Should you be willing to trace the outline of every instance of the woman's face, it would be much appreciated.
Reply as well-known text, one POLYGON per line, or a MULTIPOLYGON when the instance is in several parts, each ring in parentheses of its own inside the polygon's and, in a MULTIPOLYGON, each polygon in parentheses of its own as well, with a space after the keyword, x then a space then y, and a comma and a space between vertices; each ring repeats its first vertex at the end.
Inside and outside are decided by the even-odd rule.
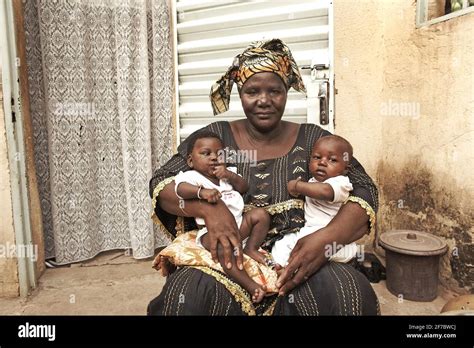
POLYGON ((245 82, 240 91, 240 96, 243 109, 248 120, 255 128, 261 132, 267 132, 275 129, 278 125, 283 115, 287 99, 287 92, 286 87, 280 77, 274 73, 270 72, 256 73, 245 82))

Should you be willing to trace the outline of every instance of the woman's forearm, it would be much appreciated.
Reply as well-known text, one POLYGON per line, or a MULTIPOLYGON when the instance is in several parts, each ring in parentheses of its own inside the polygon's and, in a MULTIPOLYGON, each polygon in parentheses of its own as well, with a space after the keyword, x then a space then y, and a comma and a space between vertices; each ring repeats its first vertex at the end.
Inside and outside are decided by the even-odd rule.
POLYGON ((321 237, 325 239, 326 243, 329 245, 335 242, 342 245, 348 244, 357 240, 364 236, 364 235, 368 230, 368 224, 369 218, 364 209, 359 204, 352 202, 348 202, 342 206, 338 213, 328 225, 317 232, 322 233, 321 237))

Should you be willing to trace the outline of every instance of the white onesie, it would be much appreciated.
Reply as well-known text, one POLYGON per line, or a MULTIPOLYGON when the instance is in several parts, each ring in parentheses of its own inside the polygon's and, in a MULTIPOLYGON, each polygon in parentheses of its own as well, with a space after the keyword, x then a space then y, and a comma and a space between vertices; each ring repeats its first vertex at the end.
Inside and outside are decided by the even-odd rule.
MULTIPOLYGON (((338 212, 342 204, 349 197, 349 193, 353 188, 347 176, 335 176, 324 181, 324 183, 330 184, 334 192, 334 199, 332 202, 305 197, 305 225, 298 232, 287 234, 280 240, 275 243, 272 249, 272 255, 275 262, 285 267, 289 257, 298 240, 326 226, 338 212)), ((354 243, 347 245, 329 259, 338 262, 346 262, 353 258, 357 251, 357 247, 354 243)), ((312 183, 318 182, 316 179, 312 178, 307 182, 312 183)))
MULTIPOLYGON (((176 195, 180 198, 177 192, 178 185, 185 182, 197 186, 202 185, 203 188, 210 189, 217 189, 222 195, 221 199, 229 209, 234 216, 238 227, 240 228, 242 221, 242 217, 244 206, 244 202, 240 193, 234 189, 230 183, 226 180, 219 180, 219 185, 216 185, 206 177, 194 170, 190 170, 185 172, 181 172, 174 177, 176 195)), ((201 239, 207 232, 206 226, 199 230, 196 239, 196 244, 202 247, 201 239)), ((206 225, 203 218, 196 217, 194 221, 200 226, 206 225)), ((237 174, 237 167, 228 167, 227 170, 237 174)))

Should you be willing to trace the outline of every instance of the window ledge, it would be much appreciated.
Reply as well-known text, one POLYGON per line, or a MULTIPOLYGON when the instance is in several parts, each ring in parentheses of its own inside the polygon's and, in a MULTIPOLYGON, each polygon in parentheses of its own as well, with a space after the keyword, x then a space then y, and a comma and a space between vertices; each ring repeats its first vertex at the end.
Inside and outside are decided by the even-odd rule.
POLYGON ((471 6, 471 7, 463 9, 435 18, 432 19, 422 23, 417 23, 416 27, 419 28, 425 27, 442 22, 446 21, 450 19, 465 15, 474 12, 474 6, 471 6))

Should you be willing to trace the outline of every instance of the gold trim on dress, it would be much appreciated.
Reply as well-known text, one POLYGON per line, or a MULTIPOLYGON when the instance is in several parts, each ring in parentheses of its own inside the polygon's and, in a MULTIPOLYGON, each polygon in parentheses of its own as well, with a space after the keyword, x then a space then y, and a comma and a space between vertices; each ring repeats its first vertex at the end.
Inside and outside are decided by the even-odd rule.
POLYGON ((349 201, 356 203, 358 203, 366 212, 369 217, 369 221, 370 227, 367 233, 370 234, 370 233, 375 231, 375 227, 376 217, 375 213, 372 207, 366 201, 359 197, 353 196, 349 196, 349 198, 343 203, 345 204, 349 201))
MULTIPOLYGON (((281 213, 288 210, 296 208, 299 209, 303 209, 304 207, 304 201, 299 199, 293 199, 275 204, 269 205, 265 207, 263 207, 270 215, 274 215, 278 213, 281 213)), ((257 207, 251 205, 245 205, 244 210, 244 212, 247 212, 257 207)))
POLYGON ((242 310, 250 316, 255 316, 256 314, 252 301, 246 290, 245 290, 239 285, 231 280, 221 273, 206 266, 188 266, 198 269, 207 274, 215 278, 219 282, 225 286, 228 291, 232 294, 235 300, 241 304, 242 310))
POLYGON ((163 224, 156 214, 155 210, 157 202, 157 198, 159 194, 167 184, 171 183, 174 179, 174 176, 165 179, 156 185, 156 186, 153 191, 152 200, 152 212, 151 217, 153 222, 159 226, 167 235, 167 236, 171 238, 172 241, 176 237, 172 235, 163 224))
POLYGON ((277 297, 265 311, 264 310, 263 316, 272 316, 275 308, 276 302, 277 304, 278 297, 277 297))

